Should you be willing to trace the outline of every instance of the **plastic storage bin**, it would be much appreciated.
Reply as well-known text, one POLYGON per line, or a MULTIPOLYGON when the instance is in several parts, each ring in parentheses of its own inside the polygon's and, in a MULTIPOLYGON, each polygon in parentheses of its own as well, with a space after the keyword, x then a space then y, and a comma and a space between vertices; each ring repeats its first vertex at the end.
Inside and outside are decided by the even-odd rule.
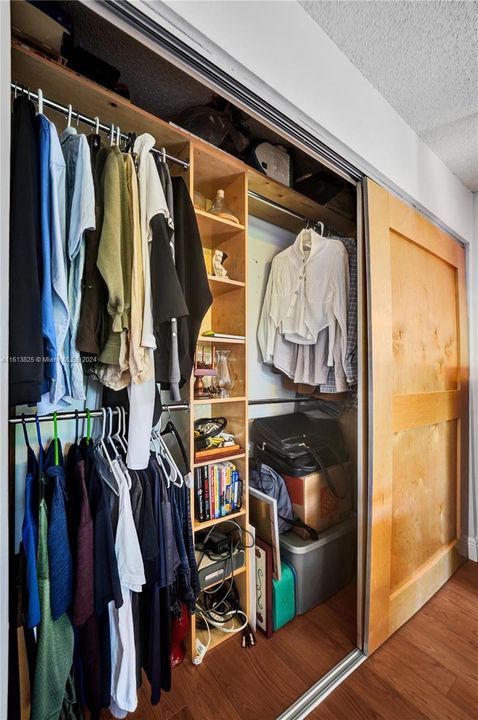
POLYGON ((346 520, 332 527, 321 533, 317 542, 303 539, 291 531, 281 534, 280 539, 281 559, 292 565, 296 575, 296 613, 301 615, 333 595, 352 581, 356 570, 356 518, 354 514, 346 520))

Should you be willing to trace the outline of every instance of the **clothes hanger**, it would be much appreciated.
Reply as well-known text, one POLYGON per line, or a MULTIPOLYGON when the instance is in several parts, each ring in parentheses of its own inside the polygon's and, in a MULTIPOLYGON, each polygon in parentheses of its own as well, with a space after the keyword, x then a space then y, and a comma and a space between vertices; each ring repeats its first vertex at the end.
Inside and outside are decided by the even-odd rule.
POLYGON ((43 448, 40 427, 40 422, 37 414, 35 414, 35 421, 37 433, 37 437, 39 446, 39 457, 38 461, 39 465, 39 497, 40 501, 44 499, 45 493, 46 481, 43 472, 43 448))
POLYGON ((43 92, 41 88, 38 88, 37 92, 38 98, 38 114, 43 114, 43 92))
POLYGON ((175 472, 171 465, 165 456, 164 449, 156 429, 153 429, 151 435, 151 448, 154 453, 157 462, 166 477, 167 485, 168 489, 170 487, 170 483, 174 481, 175 477, 175 472))
POLYGON ((91 440, 91 416, 90 411, 87 407, 86 410, 86 416, 87 420, 86 425, 86 442, 88 446, 91 440))
POLYGON ((127 448, 126 443, 124 442, 121 431, 122 429, 122 414, 121 409, 118 405, 115 409, 118 414, 118 427, 116 433, 112 437, 113 440, 116 440, 126 454, 127 448))
POLYGON ((172 422, 170 412, 168 409, 168 420, 164 431, 160 432, 159 437, 165 452, 168 460, 172 465, 172 466, 175 471, 176 478, 172 481, 175 486, 182 487, 184 483, 184 477, 172 455, 172 454, 163 437, 164 434, 173 433, 178 443, 184 458, 184 448, 177 432, 177 430, 172 422))
POLYGON ((163 434, 173 434, 180 450, 186 470, 185 474, 181 473, 181 476, 185 485, 190 489, 194 486, 193 476, 191 471, 187 452, 180 434, 171 419, 170 413, 169 415, 169 419, 163 434))
POLYGON ((72 105, 70 104, 68 105, 67 124, 67 128, 70 128, 71 126, 72 114, 72 105))
MULTIPOLYGON (((102 421, 102 425, 101 434, 97 444, 101 448, 110 468, 112 474, 114 475, 112 460, 107 450, 105 441, 106 419, 106 412, 104 408, 101 408, 102 421)), ((109 479, 105 479, 105 482, 116 495, 119 496, 119 489, 110 483, 109 479)))
POLYGON ((54 451, 54 462, 55 466, 59 466, 59 456, 58 435, 57 414, 56 410, 53 414, 53 429, 54 451))
POLYGON ((114 143, 114 141, 115 127, 113 123, 111 124, 110 135, 110 147, 112 147, 114 143))
POLYGON ((79 431, 79 414, 77 409, 75 409, 75 445, 78 445, 79 431))
POLYGON ((126 434, 126 411, 124 407, 120 405, 120 410, 122 418, 122 437, 123 443, 127 450, 128 444, 128 442, 126 434))

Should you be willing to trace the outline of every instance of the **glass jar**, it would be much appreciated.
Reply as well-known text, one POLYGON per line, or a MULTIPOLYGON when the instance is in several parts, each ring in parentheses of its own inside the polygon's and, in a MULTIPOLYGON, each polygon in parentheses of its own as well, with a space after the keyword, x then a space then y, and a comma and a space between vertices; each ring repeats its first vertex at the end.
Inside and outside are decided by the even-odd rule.
POLYGON ((227 349, 216 350, 216 365, 217 375, 215 379, 215 383, 219 390, 220 397, 226 399, 230 397, 230 393, 234 386, 234 381, 230 367, 230 357, 231 351, 227 349))

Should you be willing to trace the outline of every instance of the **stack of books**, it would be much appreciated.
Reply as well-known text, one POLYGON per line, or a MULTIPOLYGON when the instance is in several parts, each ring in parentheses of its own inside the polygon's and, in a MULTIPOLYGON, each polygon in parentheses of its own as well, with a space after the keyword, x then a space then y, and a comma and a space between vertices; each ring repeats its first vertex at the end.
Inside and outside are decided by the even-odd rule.
POLYGON ((242 483, 236 465, 231 462, 222 462, 198 467, 194 471, 195 505, 195 517, 198 522, 203 522, 224 517, 241 509, 242 501, 242 483))

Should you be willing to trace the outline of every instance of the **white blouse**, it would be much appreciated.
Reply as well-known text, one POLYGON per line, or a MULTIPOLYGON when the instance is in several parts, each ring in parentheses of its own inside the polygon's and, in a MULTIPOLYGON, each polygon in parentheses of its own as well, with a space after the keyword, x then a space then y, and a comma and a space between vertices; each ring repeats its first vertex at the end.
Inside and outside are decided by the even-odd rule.
POLYGON ((347 334, 346 324, 349 288, 349 273, 347 252, 343 244, 337 239, 323 237, 312 230, 303 230, 291 246, 273 258, 258 329, 258 339, 264 362, 275 364, 274 358, 279 346, 281 359, 278 365, 291 370, 297 359, 297 346, 313 346, 317 344, 321 331, 328 329, 328 344, 323 368, 333 366, 336 341, 340 341, 340 357, 343 365, 346 356, 347 334))

